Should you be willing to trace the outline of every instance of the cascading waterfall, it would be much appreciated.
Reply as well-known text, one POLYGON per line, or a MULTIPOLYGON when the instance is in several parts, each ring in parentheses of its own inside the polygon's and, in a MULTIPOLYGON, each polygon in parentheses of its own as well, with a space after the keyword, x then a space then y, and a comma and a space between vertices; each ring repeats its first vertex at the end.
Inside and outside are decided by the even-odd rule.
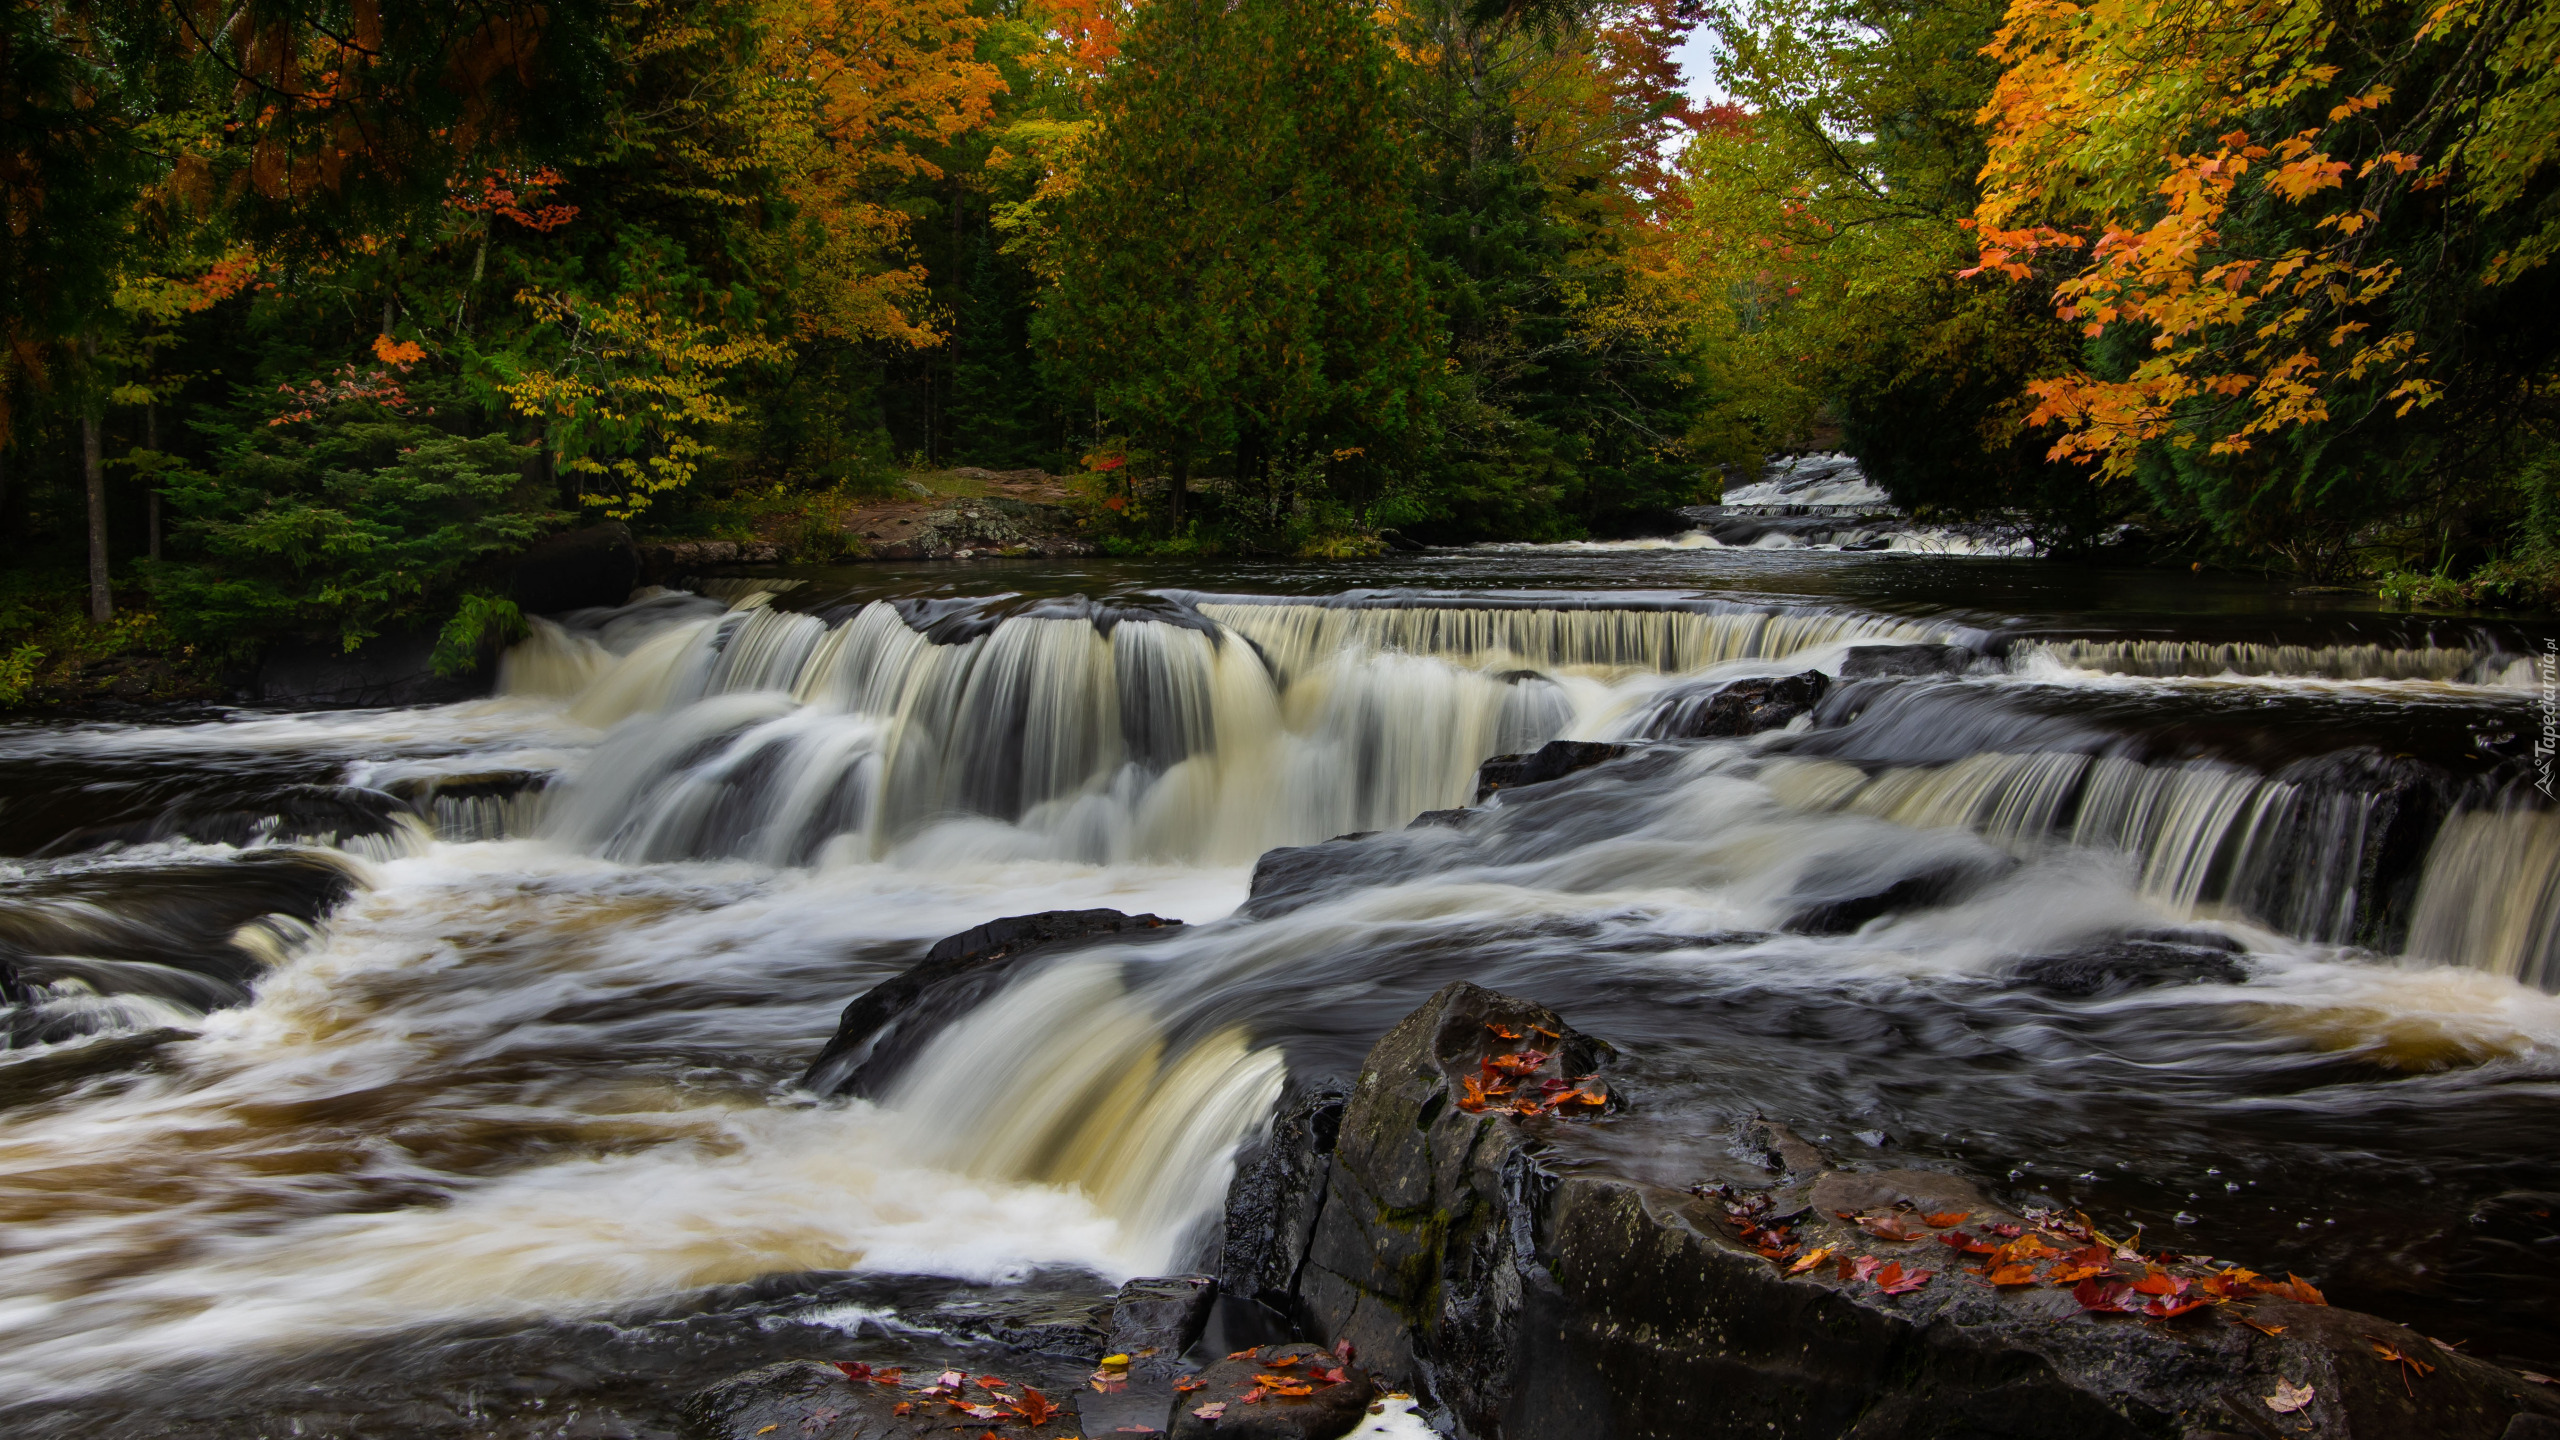
POLYGON ((1874 775, 1844 762, 1782 758, 1771 761, 1764 776, 1774 793, 1802 810, 1848 810, 1916 827, 1966 827, 2023 855, 2055 843, 2122 852, 2136 861, 2140 891, 2182 910, 2221 905, 2306 939, 2339 944, 2355 937, 2374 828, 2375 797, 2352 791, 2325 790, 2215 762, 2144 764, 2119 757, 2060 753, 1979 754, 1946 766, 1890 767, 1874 775))
POLYGON ((2560 990, 2560 813, 2540 809, 2512 808, 2458 812, 2440 829, 2423 873, 2406 953, 2420 963, 2469 965, 2547 990, 2560 990))
POLYGON ((623 860, 733 855, 779 864, 882 855, 938 834, 971 850, 1108 861, 1153 856, 1244 863, 1273 846, 1402 824, 1421 811, 1465 803, 1479 762, 1561 737, 1607 734, 1650 686, 1721 663, 1800 656, 1864 640, 1945 639, 1949 629, 1844 612, 1426 606, 1372 608, 1205 602, 1171 617, 1010 614, 957 639, 928 633, 892 604, 869 604, 838 625, 773 608, 755 591, 723 615, 673 614, 662 632, 622 636, 623 648, 547 624, 511 658, 510 688, 573 698, 571 714, 601 725, 649 713, 650 724, 616 732, 547 812, 556 835, 623 860))

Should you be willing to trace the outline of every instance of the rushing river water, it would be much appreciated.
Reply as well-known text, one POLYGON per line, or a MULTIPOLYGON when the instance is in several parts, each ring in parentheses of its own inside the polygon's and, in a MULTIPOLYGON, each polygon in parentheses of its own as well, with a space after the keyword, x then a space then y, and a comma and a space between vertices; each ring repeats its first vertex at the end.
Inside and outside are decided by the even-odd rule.
POLYGON ((18 978, 0 1018, 0 1427, 15 1433, 657 1434, 679 1389, 779 1355, 889 1356, 1072 1311, 1119 1279, 1198 1263, 1240 1144, 1258 1134, 1288 1078, 1345 1073, 1395 1018, 1455 977, 1540 999, 1624 1050, 1629 1114, 1587 1127, 1576 1157, 1679 1184, 1750 1171, 1738 1136, 1756 1114, 1784 1120, 1847 1163, 1938 1166, 2278 1271, 2487 1354, 2553 1361, 2560 1262, 2560 821, 2538 789, 2540 628, 2410 618, 2256 582, 1997 559, 1600 546, 1484 550, 1325 566, 982 562, 734 578, 545 626, 507 657, 496 698, 442 708, 0 728, 0 951, 18 978), (880 1100, 820 1101, 796 1085, 846 1001, 948 934, 996 916, 1097 905, 1187 919, 1189 928, 1040 964, 936 1038, 880 1100), (1671 741, 1448 823, 1406 824, 1472 800, 1478 762, 1556 739, 1645 739, 1690 695, 1732 678, 1837 668, 1850 646, 1914 640, 1970 646, 1968 674, 1837 683, 1810 722, 1744 740, 1671 741), (2180 985, 2058 984, 2035 964, 2149 934, 2218 960, 2180 985), (1258 855, 1352 833, 1302 885, 1239 911, 1258 855), (1807 924, 1905 882, 1914 903, 1807 924))

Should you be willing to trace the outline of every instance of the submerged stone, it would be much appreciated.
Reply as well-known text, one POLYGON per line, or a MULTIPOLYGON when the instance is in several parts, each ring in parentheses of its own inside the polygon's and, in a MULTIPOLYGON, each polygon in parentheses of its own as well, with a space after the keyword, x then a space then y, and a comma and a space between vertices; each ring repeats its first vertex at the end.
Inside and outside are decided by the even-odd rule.
POLYGON ((2019 981, 2057 994, 2082 997, 2155 986, 2210 983, 2237 984, 2248 978, 2245 968, 2224 947, 2135 938, 2127 938, 2058 955, 2037 957, 2021 963, 2014 972, 2019 981))
POLYGON ((1830 678, 1816 669, 1790 676, 1753 678, 1723 683, 1709 688, 1676 691, 1657 704, 1644 733, 1655 739, 1741 737, 1784 726, 1800 716, 1812 713, 1829 689, 1830 678))
POLYGON ((1621 744, 1556 740, 1549 742, 1534 752, 1496 756, 1483 762, 1479 769, 1475 800, 1479 804, 1498 791, 1548 782, 1632 753, 1635 747, 1621 744))
POLYGON ((1849 649, 1840 663, 1839 678, 1843 680, 1892 676, 1911 677, 1964 673, 1974 658, 1974 652, 1964 646, 1928 643, 1860 645, 1849 649))

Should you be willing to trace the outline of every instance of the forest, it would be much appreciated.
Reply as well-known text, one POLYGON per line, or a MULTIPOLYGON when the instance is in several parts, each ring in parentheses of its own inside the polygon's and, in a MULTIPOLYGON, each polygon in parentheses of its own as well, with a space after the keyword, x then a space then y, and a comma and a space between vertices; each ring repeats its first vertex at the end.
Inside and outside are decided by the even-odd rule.
POLYGON ((1771 455, 1843 449, 1916 516, 2013 519, 2063 557, 2134 534, 2153 563, 2258 569, 2442 608, 2543 608, 2560 596, 2560 0, 1386 0, 8 0, 0 56, 0 707, 127 652, 169 656, 207 676, 285 638, 353 648, 386 631, 437 631, 456 665, 523 622, 504 593, 504 563, 545 534, 611 520, 657 536, 776 535, 803 562, 859 556, 842 511, 957 466, 1065 475, 1096 544, 1119 553, 1361 556, 1395 537, 1436 544, 1654 534, 1771 455), (1689 92, 1676 55, 1702 34, 1715 55, 1713 98, 1689 92))

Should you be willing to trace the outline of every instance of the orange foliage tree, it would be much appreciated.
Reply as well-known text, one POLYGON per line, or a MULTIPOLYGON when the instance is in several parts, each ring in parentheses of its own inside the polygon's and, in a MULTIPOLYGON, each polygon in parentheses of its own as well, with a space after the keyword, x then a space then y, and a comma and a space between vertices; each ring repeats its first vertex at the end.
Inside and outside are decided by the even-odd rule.
POLYGON ((2548 195, 2560 117, 2559 8, 2538 0, 2446 0, 2432 4, 2201 0, 2015 0, 1989 52, 2005 67, 1981 120, 1991 129, 1978 221, 1981 271, 2021 279, 2040 272, 2054 280, 2061 313, 2118 362, 2077 368, 2033 385, 2035 422, 2061 427, 2052 453, 2124 477, 2161 444, 2224 463, 2326 423, 2408 418, 2462 382, 2446 368, 2447 317, 2543 263, 2560 232, 2548 195))

